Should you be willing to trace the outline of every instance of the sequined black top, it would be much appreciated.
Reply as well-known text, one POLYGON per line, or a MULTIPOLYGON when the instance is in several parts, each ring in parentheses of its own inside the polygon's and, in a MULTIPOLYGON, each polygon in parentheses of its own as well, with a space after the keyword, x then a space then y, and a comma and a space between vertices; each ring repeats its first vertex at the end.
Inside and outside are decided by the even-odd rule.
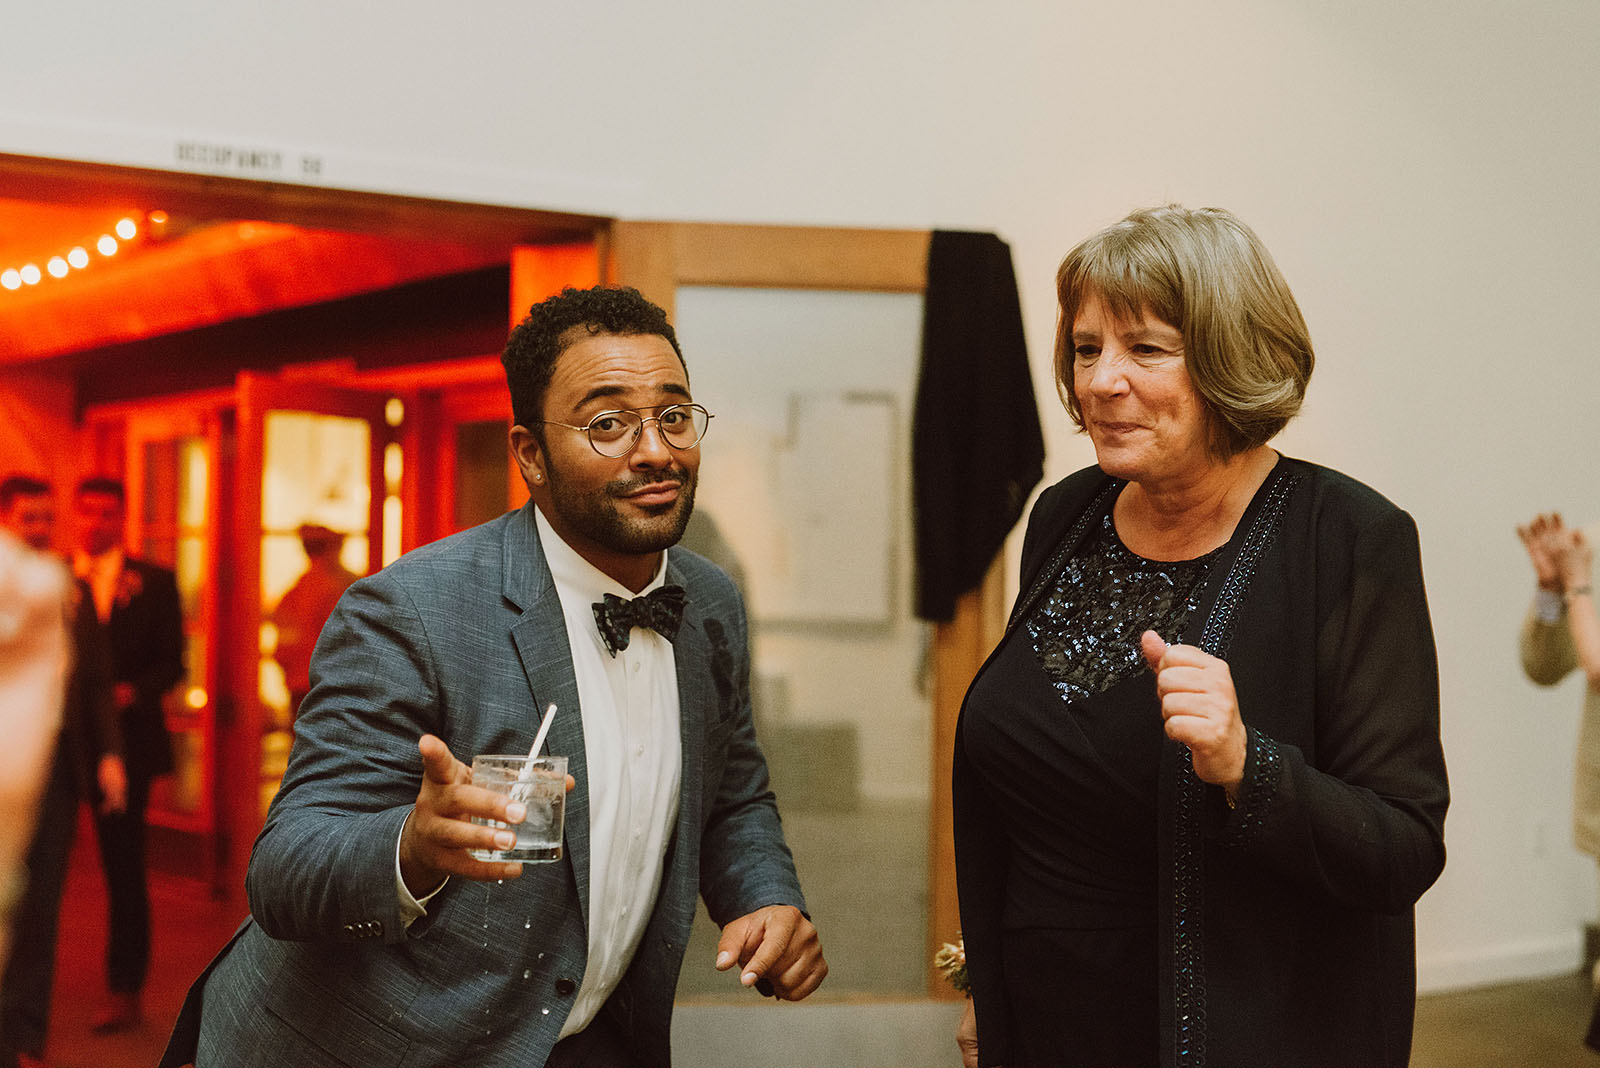
POLYGON ((1147 560, 1123 546, 1108 512, 1078 554, 1070 559, 1054 590, 1039 605, 1025 625, 1038 663, 1068 704, 1111 690, 1116 684, 1148 670, 1139 649, 1142 631, 1152 628, 1165 637, 1181 634, 1198 605, 1195 599, 1220 548, 1194 560, 1171 562, 1147 560))
POLYGON ((1082 1064, 1153 1064, 1155 1035, 1157 974, 1157 791, 1163 733, 1153 676, 1140 653, 1140 635, 1149 628, 1176 641, 1190 621, 1218 550, 1191 561, 1165 562, 1142 558, 1121 544, 1109 512, 1099 520, 1022 625, 1015 627, 968 696, 962 740, 1012 844, 1002 917, 1011 962, 1035 956, 1074 963, 1049 989, 1050 1004, 1029 1004, 1042 993, 1029 981, 1018 982, 1010 1000, 1024 1018, 1015 1028, 1021 1046, 1045 1049, 1069 1040, 1082 1064))
POLYGON ((1137 556, 1120 543, 1109 512, 1097 525, 1022 626, 1015 628, 969 694, 962 743, 993 794, 1015 843, 1004 921, 1007 927, 1124 927, 1154 923, 1156 780, 1163 732, 1152 677, 1139 649, 1140 634, 1150 628, 1165 636, 1183 633, 1216 552, 1191 561, 1159 562, 1137 556))

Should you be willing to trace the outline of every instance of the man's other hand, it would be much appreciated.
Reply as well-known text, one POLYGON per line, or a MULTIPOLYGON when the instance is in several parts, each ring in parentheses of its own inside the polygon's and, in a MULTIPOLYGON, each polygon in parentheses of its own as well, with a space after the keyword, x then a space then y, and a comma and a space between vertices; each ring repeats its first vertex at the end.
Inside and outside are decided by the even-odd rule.
POLYGON ((783 904, 765 907, 732 921, 722 929, 715 968, 722 972, 737 963, 741 966, 740 981, 747 988, 766 978, 775 997, 798 1002, 814 991, 828 974, 816 928, 798 909, 783 904))

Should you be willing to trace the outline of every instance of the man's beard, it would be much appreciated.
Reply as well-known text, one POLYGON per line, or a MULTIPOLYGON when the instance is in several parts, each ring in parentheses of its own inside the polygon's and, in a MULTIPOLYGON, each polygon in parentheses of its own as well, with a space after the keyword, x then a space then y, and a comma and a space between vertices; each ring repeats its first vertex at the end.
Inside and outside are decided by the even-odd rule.
POLYGON ((552 466, 548 470, 551 507, 571 529, 591 541, 613 552, 640 555, 657 552, 676 544, 682 537, 692 511, 696 482, 691 472, 678 468, 613 481, 586 495, 567 488, 559 471, 552 466), (642 518, 626 518, 620 511, 618 500, 646 485, 665 482, 677 483, 680 487, 677 500, 642 518))

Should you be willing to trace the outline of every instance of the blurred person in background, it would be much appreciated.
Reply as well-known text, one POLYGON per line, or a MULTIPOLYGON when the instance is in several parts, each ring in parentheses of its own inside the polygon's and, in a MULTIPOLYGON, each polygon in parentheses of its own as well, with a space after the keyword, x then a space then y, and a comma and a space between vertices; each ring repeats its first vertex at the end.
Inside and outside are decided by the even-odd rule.
POLYGON ((30 547, 9 529, 0 528, 0 732, 6 743, 0 747, 0 964, 6 960, 13 931, 28 890, 27 855, 31 845, 39 801, 45 788, 59 734, 69 652, 68 615, 70 579, 58 561, 30 547))
POLYGON ((359 576, 342 565, 340 558, 346 535, 321 525, 305 523, 297 531, 308 560, 307 568, 279 601, 271 616, 278 634, 274 657, 284 672, 289 698, 289 716, 292 723, 310 687, 310 665, 313 651, 325 623, 343 593, 359 576))
MULTIPOLYGON (((1574 842, 1580 851, 1600 859, 1600 619, 1596 612, 1591 583, 1592 548, 1582 529, 1567 527, 1558 513, 1537 516, 1517 531, 1535 571, 1536 593, 1520 632, 1520 658, 1527 678, 1541 686, 1555 685, 1575 670, 1581 670, 1586 681, 1575 763, 1573 822, 1574 842)), ((1600 1053, 1600 1001, 1598 997, 1585 1042, 1600 1053)), ((1592 978, 1600 995, 1600 965, 1598 961, 1592 978)))
MULTIPOLYGON (((87 589, 79 582, 73 588, 70 608, 71 660, 60 727, 38 811, 38 821, 28 853, 28 887, 16 913, 16 931, 0 994, 0 1068, 43 1064, 55 967, 58 920, 79 801, 88 801, 104 812, 120 811, 125 804, 126 782, 112 698, 109 655, 104 633, 94 613, 87 589)), ((0 529, 7 530, 41 555, 51 553, 55 514, 52 490, 47 482, 25 476, 11 476, 0 482, 0 529)))
POLYGON ((152 779, 173 770, 173 760, 162 705, 162 696, 184 677, 181 606, 173 571, 132 557, 125 552, 125 489, 119 480, 96 477, 80 481, 74 499, 79 541, 73 560, 74 570, 89 588, 96 615, 106 630, 112 664, 113 692, 127 775, 126 805, 120 810, 96 813, 97 836, 109 896, 108 995, 92 1024, 98 1033, 132 1030, 141 1020, 141 996, 150 958, 150 923, 145 848, 145 815, 152 779))

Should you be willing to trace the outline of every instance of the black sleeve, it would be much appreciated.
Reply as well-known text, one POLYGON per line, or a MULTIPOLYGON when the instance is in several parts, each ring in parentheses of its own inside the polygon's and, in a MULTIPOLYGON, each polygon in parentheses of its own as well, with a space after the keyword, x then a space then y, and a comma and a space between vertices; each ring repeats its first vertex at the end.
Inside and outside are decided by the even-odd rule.
POLYGON ((1314 723, 1315 761, 1302 749, 1253 730, 1238 806, 1220 842, 1255 856, 1302 887, 1341 905, 1391 913, 1407 910, 1437 878, 1444 864, 1443 824, 1449 796, 1439 728, 1439 692, 1435 646, 1423 584, 1417 530, 1409 515, 1396 508, 1356 532, 1353 545, 1339 549, 1348 566, 1323 569, 1340 574, 1339 588, 1322 594, 1333 606, 1318 620, 1314 723))

